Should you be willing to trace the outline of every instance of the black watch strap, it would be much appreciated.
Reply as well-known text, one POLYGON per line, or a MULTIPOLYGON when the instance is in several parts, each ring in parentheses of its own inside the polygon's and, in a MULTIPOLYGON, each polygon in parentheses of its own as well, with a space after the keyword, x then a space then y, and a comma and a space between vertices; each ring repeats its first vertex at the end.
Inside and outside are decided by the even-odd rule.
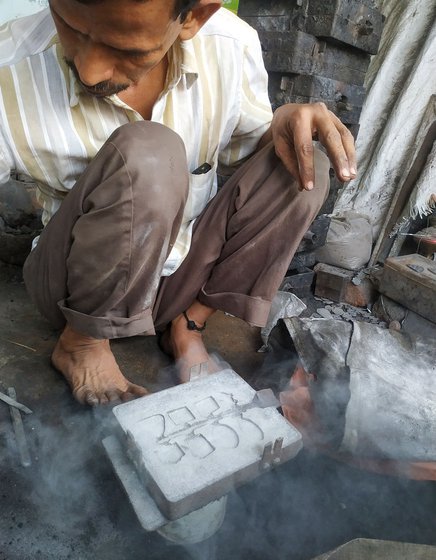
POLYGON ((191 321, 184 310, 183 313, 183 314, 187 322, 187 326, 188 330, 200 332, 204 331, 206 327, 206 323, 201 327, 197 326, 197 325, 192 319, 191 321))

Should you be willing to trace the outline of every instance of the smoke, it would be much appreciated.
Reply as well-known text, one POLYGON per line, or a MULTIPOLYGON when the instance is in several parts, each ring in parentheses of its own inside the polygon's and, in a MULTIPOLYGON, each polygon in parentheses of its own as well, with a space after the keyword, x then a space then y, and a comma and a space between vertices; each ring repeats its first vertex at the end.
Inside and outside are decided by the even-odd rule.
MULTIPOLYGON (((0 560, 282 560, 308 560, 356 537, 364 537, 436 544, 436 489, 434 484, 372 474, 336 462, 320 454, 305 449, 293 460, 236 489, 229 494, 225 520, 220 530, 206 542, 188 546, 173 545, 155 533, 146 533, 139 524, 127 498, 101 446, 101 440, 112 431, 111 410, 104 407, 93 411, 75 404, 70 399, 57 404, 57 411, 40 411, 24 418, 33 464, 28 470, 20 467, 11 428, 5 421, 0 427, 0 560), (58 414, 57 422, 53 422, 54 412, 58 414)), ((281 364, 271 354, 266 356, 265 366, 257 381, 264 386, 271 382, 280 387, 286 376, 293 372, 294 357, 284 351, 281 364)), ((168 385, 173 383, 174 368, 166 371, 168 385)))
POLYGON ((93 477, 92 462, 99 444, 100 429, 94 429, 88 425, 88 415, 85 413, 59 425, 54 428, 41 425, 35 426, 35 440, 34 444, 36 452, 35 471, 38 478, 38 484, 34 486, 31 496, 32 500, 38 504, 40 513, 47 521, 55 527, 60 528, 64 526, 66 515, 71 530, 80 533, 83 518, 88 516, 96 507, 96 496, 86 490, 93 485, 93 477))
POLYGON ((105 558, 119 558, 110 551, 118 548, 123 539, 117 536, 118 543, 114 543, 114 520, 107 516, 108 509, 114 510, 111 499, 122 500, 123 496, 109 467, 105 468, 107 460, 101 447, 101 439, 110 427, 109 410, 102 413, 99 419, 91 411, 75 405, 76 412, 60 417, 56 425, 44 423, 44 414, 26 416, 25 428, 33 465, 27 468, 20 467, 12 430, 6 430, 3 439, 7 447, 7 452, 0 455, 1 486, 4 491, 1 507, 0 536, 0 560, 29 560, 37 557, 43 560, 79 559, 92 558, 88 550, 106 550, 105 558))

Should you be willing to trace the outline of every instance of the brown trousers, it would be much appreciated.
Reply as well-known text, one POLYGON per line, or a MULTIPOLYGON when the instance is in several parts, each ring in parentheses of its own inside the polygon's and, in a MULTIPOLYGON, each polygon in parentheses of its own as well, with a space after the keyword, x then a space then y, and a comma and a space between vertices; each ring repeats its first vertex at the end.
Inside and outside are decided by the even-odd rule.
POLYGON ((24 264, 24 277, 28 291, 41 312, 55 327, 60 328, 67 322, 72 328, 96 338, 115 338, 155 332, 155 327, 162 327, 187 308, 197 298, 201 303, 237 316, 254 325, 263 326, 268 316, 270 305, 302 237, 318 212, 328 192, 329 163, 327 157, 317 150, 315 154, 315 190, 299 192, 297 185, 276 156, 272 145, 267 146, 252 157, 229 179, 196 220, 190 252, 178 270, 170 276, 161 279, 161 271, 179 231, 188 192, 188 172, 184 145, 179 136, 168 128, 153 122, 139 122, 122 126, 114 132, 90 164, 43 231, 38 244, 24 264))

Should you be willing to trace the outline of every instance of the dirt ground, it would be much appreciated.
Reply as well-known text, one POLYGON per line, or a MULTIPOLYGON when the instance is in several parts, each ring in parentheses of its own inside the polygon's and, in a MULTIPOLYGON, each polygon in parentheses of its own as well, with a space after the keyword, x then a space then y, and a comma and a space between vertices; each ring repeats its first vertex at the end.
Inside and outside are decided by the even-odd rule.
MULTIPOLYGON (((110 430, 111 408, 92 410, 74 403, 64 379, 50 366, 49 358, 57 335, 32 306, 26 294, 19 267, 0 265, 0 392, 15 386, 18 400, 35 411, 23 418, 32 461, 29 468, 21 467, 7 404, 0 401, 0 560, 145 560, 184 559, 207 560, 245 560, 310 559, 356 537, 374 538, 436 545, 436 487, 433 483, 417 482, 366 473, 303 450, 294 460, 230 493, 224 525, 215 536, 204 543, 187 547, 171 545, 156 533, 146 534, 139 524, 102 448, 101 440, 110 430)), ((259 333, 238 320, 217 313, 207 327, 207 344, 233 366, 235 370, 252 383, 278 385, 291 366, 292 356, 282 353, 259 354, 259 333)), ((137 337, 114 342, 113 348, 121 367, 129 378, 155 391, 174 384, 174 371, 169 359, 160 352, 153 337, 137 337)))

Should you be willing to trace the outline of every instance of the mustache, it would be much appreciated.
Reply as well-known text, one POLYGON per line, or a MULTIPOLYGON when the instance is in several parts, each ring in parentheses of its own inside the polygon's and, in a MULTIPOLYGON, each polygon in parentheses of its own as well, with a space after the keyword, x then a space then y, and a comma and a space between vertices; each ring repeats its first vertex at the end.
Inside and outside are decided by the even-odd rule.
POLYGON ((89 86, 83 83, 80 77, 78 70, 73 61, 65 58, 65 61, 68 67, 72 70, 75 77, 82 87, 86 92, 97 97, 104 97, 117 94, 129 88, 130 84, 120 83, 115 83, 109 80, 101 82, 92 86, 89 86))

